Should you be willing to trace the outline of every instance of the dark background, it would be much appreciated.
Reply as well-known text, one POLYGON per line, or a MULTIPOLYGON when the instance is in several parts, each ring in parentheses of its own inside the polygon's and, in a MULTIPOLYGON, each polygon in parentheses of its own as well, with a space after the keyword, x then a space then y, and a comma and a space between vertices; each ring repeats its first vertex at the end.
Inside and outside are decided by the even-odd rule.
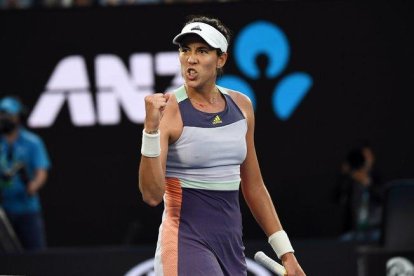
MULTIPOLYGON (((257 102, 256 117, 256 146, 264 179, 273 198, 284 227, 293 239, 336 237, 340 230, 340 212, 332 197, 336 177, 341 163, 350 147, 363 139, 372 143, 377 159, 376 165, 384 183, 395 178, 414 178, 414 133, 412 126, 414 94, 413 83, 413 32, 411 15, 414 9, 408 2, 339 2, 307 1, 255 2, 248 2, 135 6, 106 8, 0 11, 0 95, 19 94, 30 110, 35 105, 57 63, 68 55, 82 55, 87 62, 90 82, 94 83, 94 60, 97 55, 107 53, 117 55, 128 65, 128 58, 132 53, 173 51, 177 48, 171 42, 174 35, 179 32, 188 14, 201 13, 219 17, 232 29, 236 38, 239 30, 255 20, 271 21, 282 29, 289 39, 291 54, 287 68, 275 79, 266 79, 264 75, 256 80, 250 80, 239 71, 231 55, 225 73, 239 76, 247 81, 255 92, 257 102), (292 116, 286 122, 276 118, 271 107, 271 91, 282 77, 297 71, 307 72, 313 79, 313 86, 292 116)), ((156 240, 163 207, 151 208, 143 203, 137 187, 137 170, 139 163, 142 125, 133 123, 124 116, 121 125, 111 126, 76 127, 72 125, 66 105, 52 127, 32 129, 44 138, 51 156, 52 168, 48 182, 41 192, 49 246, 61 246, 135 244, 153 244, 156 240)), ((242 200, 245 239, 265 239, 264 234, 255 223, 242 200)), ((169 80, 159 79, 153 91, 164 91, 169 80)), ((266 64, 265 56, 261 64, 266 64)))

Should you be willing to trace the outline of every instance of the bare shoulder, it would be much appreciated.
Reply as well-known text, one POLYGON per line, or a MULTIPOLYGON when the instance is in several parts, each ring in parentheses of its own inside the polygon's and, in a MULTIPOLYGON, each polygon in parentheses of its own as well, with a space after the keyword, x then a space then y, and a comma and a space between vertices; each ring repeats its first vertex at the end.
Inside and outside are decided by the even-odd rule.
POLYGON ((228 92, 230 96, 233 100, 243 112, 248 113, 252 112, 253 106, 252 108, 252 103, 249 97, 246 95, 238 91, 228 89, 228 92))

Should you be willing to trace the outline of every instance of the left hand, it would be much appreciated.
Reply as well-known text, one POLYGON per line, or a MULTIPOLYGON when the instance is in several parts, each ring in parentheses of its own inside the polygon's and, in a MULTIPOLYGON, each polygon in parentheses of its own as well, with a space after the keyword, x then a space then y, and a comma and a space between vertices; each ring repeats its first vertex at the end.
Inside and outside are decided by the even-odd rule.
POLYGON ((27 193, 31 196, 35 195, 38 190, 40 189, 41 185, 38 185, 37 182, 33 181, 32 181, 28 183, 27 188, 27 193))
POLYGON ((298 262, 294 254, 292 253, 285 253, 281 258, 283 265, 285 268, 287 272, 287 276, 306 276, 306 275, 301 267, 298 262))
POLYGON ((27 185, 27 193, 31 196, 35 195, 36 193, 45 183, 48 175, 46 170, 44 169, 39 169, 35 171, 35 176, 27 185))

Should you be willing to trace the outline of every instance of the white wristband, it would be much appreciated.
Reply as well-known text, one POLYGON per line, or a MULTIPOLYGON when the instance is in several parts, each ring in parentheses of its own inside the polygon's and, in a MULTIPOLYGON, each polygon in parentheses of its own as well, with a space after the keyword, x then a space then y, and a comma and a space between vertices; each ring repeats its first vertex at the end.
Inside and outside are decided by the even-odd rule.
POLYGON ((150 134, 146 133, 144 128, 142 138, 141 153, 143 156, 150 157, 157 157, 159 156, 161 151, 160 144, 160 131, 158 130, 156 134, 150 134))
POLYGON ((293 253, 294 251, 286 232, 283 229, 272 234, 268 239, 269 244, 270 244, 277 255, 279 259, 286 253, 291 252, 293 253))

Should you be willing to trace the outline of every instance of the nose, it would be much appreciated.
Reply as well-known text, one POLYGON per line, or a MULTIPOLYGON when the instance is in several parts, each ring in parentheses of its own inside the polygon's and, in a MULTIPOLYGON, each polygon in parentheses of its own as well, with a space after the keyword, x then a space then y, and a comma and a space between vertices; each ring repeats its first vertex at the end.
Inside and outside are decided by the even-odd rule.
POLYGON ((187 59, 188 63, 193 64, 197 63, 197 59, 195 55, 195 54, 190 52, 187 59))

